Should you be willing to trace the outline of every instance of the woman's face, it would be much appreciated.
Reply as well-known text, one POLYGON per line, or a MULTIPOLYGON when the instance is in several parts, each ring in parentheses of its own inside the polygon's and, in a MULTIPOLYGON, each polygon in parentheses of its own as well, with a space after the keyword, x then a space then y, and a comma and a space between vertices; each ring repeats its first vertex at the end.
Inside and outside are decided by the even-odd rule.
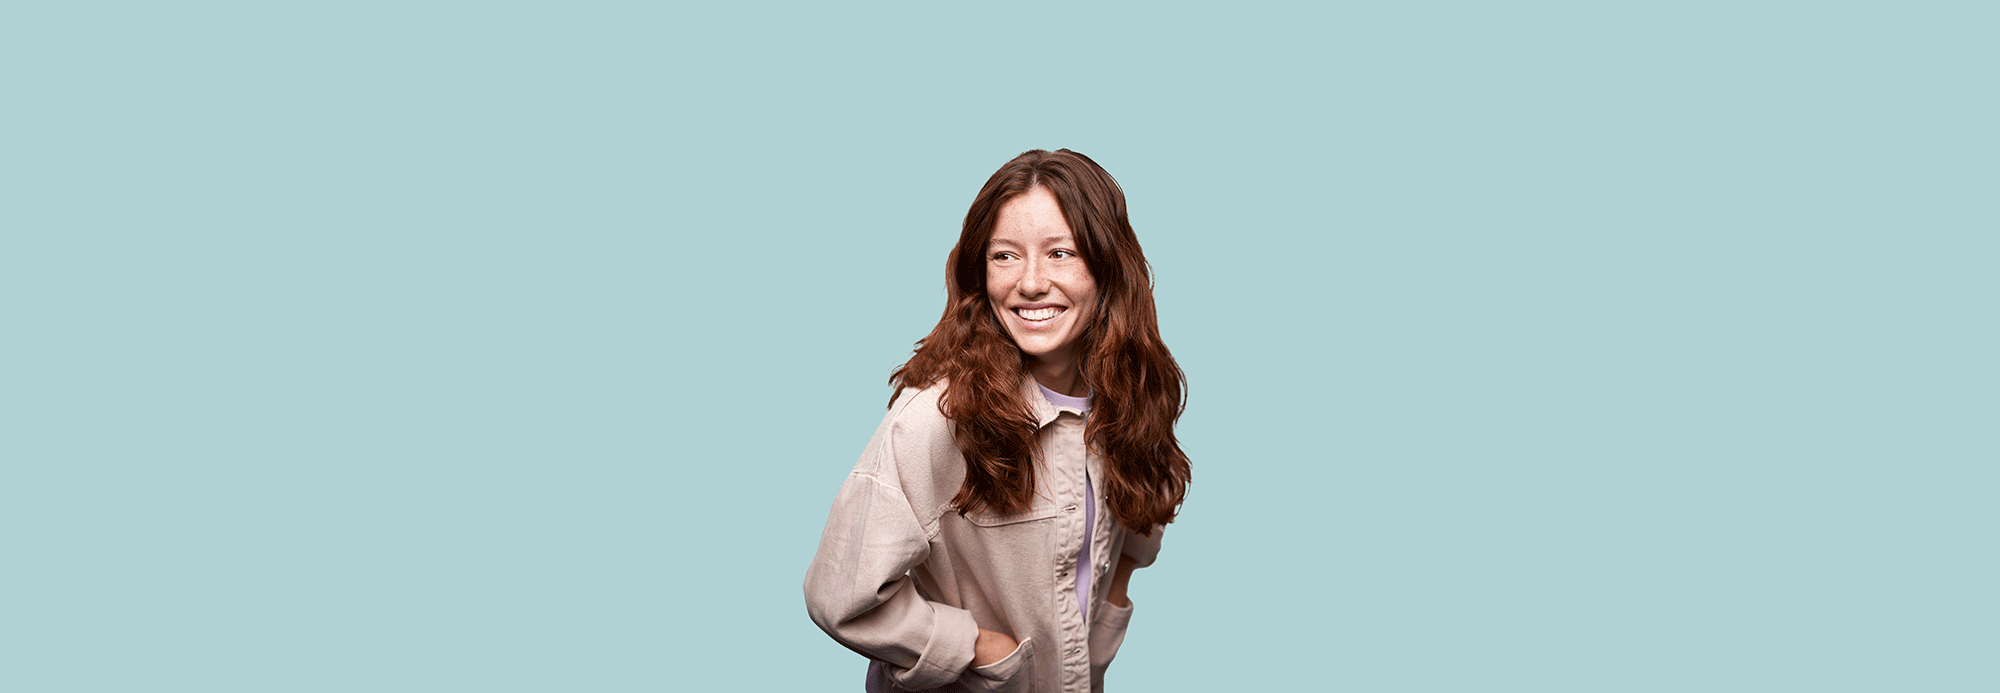
POLYGON ((987 295, 994 311, 1018 347, 1039 364, 1067 366, 1075 362, 1074 344, 1093 320, 1097 297, 1096 285, 1077 249, 1075 239, 1054 195, 1040 185, 1000 206, 994 232, 985 249, 987 295))

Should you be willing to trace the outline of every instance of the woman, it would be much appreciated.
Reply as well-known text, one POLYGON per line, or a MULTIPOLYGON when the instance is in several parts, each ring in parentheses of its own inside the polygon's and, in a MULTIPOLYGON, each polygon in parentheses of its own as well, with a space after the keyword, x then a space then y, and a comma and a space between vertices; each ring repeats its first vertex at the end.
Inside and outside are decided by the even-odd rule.
POLYGON ((1172 430, 1183 408, 1184 377, 1159 337, 1148 267, 1128 219, 1122 192, 1109 174, 1081 153, 1035 150, 1020 155, 993 174, 974 200, 947 265, 949 303, 939 324, 889 380, 895 389, 888 412, 837 497, 804 585, 809 614, 836 641, 870 658, 867 691, 1025 691, 1079 693, 1098 690, 1133 611, 1125 591, 1133 570, 1154 561, 1163 525, 1173 520, 1189 480, 1189 464, 1172 430))

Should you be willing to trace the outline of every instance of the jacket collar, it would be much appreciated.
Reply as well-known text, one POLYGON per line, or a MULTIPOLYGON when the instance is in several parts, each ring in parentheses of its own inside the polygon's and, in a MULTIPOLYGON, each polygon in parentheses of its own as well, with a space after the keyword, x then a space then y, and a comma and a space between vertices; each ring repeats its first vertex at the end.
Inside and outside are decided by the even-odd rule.
POLYGON ((1061 413, 1068 412, 1080 417, 1084 416, 1084 412, 1077 408, 1053 404, 1044 396, 1039 385, 1032 376, 1024 374, 1022 378, 1022 396, 1029 406, 1037 421, 1037 427, 1044 427, 1055 420, 1061 413))

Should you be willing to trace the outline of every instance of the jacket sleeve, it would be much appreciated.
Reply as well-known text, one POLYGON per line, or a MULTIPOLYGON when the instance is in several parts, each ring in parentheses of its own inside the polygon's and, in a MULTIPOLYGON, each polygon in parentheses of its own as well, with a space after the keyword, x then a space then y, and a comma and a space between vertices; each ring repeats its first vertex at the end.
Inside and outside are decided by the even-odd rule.
POLYGON ((892 680, 906 689, 930 689, 958 680, 972 660, 978 627, 968 611, 921 598, 908 571, 929 558, 929 536, 905 495, 894 482, 894 469, 871 468, 865 464, 849 475, 838 494, 805 580, 805 596, 810 618, 841 645, 885 664, 892 680), (892 478, 886 482, 876 472, 887 472, 892 478))

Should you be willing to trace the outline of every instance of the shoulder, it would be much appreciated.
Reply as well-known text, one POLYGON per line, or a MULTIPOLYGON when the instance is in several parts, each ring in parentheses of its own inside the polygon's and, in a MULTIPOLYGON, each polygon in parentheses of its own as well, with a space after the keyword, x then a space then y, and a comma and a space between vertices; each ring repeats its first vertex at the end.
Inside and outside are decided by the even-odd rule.
POLYGON ((865 450, 856 471, 898 488, 916 504, 926 505, 948 500, 962 481, 964 461, 956 446, 952 423, 939 408, 946 385, 939 383, 927 387, 907 389, 895 400, 865 450))
POLYGON ((926 387, 905 390, 892 405, 876 435, 877 439, 889 444, 891 454, 906 468, 910 462, 921 462, 928 466, 940 461, 962 462, 956 448, 952 422, 943 412, 942 401, 947 385, 941 381, 926 387))
POLYGON ((894 423, 900 427, 913 429, 941 426, 948 432, 951 423, 942 411, 942 400, 948 384, 941 380, 926 387, 905 389, 891 405, 885 423, 894 423))

